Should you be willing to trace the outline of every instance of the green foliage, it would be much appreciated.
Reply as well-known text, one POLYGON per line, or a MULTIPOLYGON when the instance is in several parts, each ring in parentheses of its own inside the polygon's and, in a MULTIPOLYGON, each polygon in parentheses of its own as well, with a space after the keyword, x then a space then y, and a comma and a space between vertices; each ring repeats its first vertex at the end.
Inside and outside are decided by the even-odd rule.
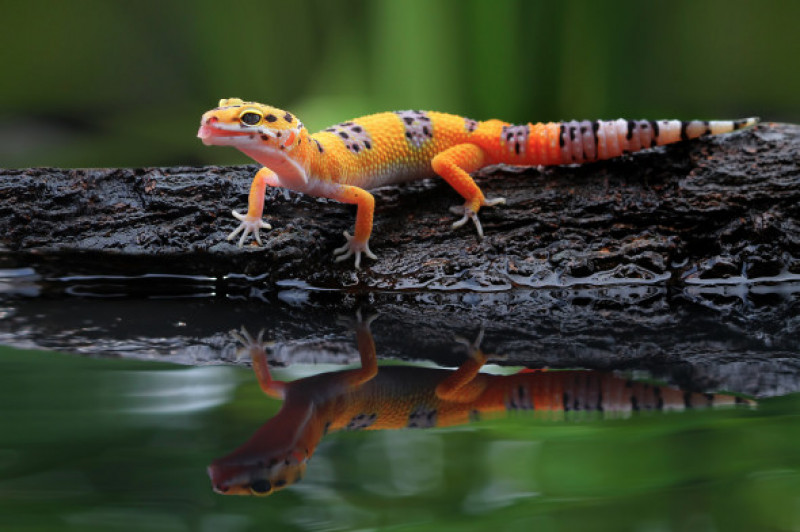
POLYGON ((800 48, 795 26, 800 17, 800 3, 779 1, 707 0, 680 2, 480 0, 308 0, 291 2, 243 0, 229 2, 165 0, 133 2, 34 0, 4 4, 0 57, 4 80, 0 88, 0 164, 6 166, 134 166, 244 161, 234 151, 206 149, 194 137, 200 114, 225 96, 264 101, 293 111, 315 130, 354 116, 391 109, 422 108, 454 112, 480 119, 496 117, 518 122, 580 118, 648 117, 719 118, 755 115, 783 121, 800 120, 800 70, 792 67, 800 48))

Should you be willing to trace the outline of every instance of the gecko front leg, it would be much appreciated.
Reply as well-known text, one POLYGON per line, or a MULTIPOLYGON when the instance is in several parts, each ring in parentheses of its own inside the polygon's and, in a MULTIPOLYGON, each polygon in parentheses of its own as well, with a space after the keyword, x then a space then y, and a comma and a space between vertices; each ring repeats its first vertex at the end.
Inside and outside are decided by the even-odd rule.
POLYGON ((372 231, 374 208, 374 197, 364 189, 355 186, 345 185, 338 185, 336 189, 327 197, 344 203, 357 204, 357 210, 354 235, 352 236, 345 230, 344 235, 347 241, 343 246, 334 250, 335 262, 340 262, 352 256, 355 256, 355 268, 360 270, 360 262, 362 253, 372 260, 377 259, 377 256, 373 254, 369 248, 368 242, 372 231))
POLYGON ((271 229, 272 226, 262 220, 266 186, 280 187, 281 185, 277 175, 271 169, 264 167, 255 175, 251 185, 248 201, 248 209, 247 214, 242 214, 235 210, 231 214, 241 222, 239 226, 227 236, 227 240, 232 240, 241 232, 241 236, 238 242, 238 247, 242 247, 246 240, 248 235, 252 233, 259 246, 263 245, 262 244, 259 233, 260 229, 271 229))

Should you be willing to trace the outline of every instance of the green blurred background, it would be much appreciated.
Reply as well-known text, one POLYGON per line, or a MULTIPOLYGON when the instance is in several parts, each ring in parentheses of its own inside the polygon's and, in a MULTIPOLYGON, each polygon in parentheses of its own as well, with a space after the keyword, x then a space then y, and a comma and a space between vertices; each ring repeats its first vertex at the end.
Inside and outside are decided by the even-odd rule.
POLYGON ((313 130, 362 114, 393 109, 420 108, 453 112, 481 119, 496 117, 517 122, 582 118, 732 118, 755 115, 770 120, 800 122, 800 71, 798 67, 800 2, 721 0, 670 1, 396 0, 191 1, 155 0, 116 2, 97 0, 4 0, 0 5, 4 30, 0 36, 0 166, 132 166, 243 162, 247 159, 233 150, 204 148, 195 136, 200 115, 223 97, 241 97, 292 110, 313 130))

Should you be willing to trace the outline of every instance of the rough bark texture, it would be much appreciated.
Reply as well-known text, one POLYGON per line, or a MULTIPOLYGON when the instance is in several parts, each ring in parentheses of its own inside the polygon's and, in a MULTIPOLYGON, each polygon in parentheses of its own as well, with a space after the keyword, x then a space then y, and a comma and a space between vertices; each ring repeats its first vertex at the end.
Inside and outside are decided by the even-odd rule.
POLYGON ((1 259, 9 266, 31 266, 57 277, 46 282, 32 274, 29 285, 20 280, 0 291, 23 297, 4 296, 0 342, 96 354, 159 359, 195 364, 233 362, 233 347, 227 331, 245 325, 252 332, 264 327, 275 342, 273 361, 356 362, 353 334, 335 323, 337 314, 353 315, 357 307, 374 308, 381 314, 374 326, 380 356, 458 365, 465 354, 452 337, 474 337, 483 325, 487 331, 484 346, 502 364, 644 371, 689 389, 737 391, 762 396, 800 391, 800 126, 766 124, 752 130, 686 143, 588 166, 522 170, 498 168, 483 173, 478 180, 488 197, 506 196, 508 204, 480 212, 487 238, 477 243, 472 226, 451 231, 449 207, 461 200, 446 184, 434 180, 378 191, 373 249, 380 258, 357 273, 350 262, 334 264, 331 255, 353 223, 353 207, 270 189, 266 215, 275 229, 265 235, 265 247, 237 248, 223 239, 235 226, 229 209, 244 210, 249 183, 256 167, 80 170, 33 169, 0 171, 1 259), (65 279, 67 273, 110 274, 201 274, 203 278, 173 277, 65 279), (308 291, 305 284, 343 289, 308 291))
POLYGON ((479 243, 471 225, 452 231, 448 207, 462 201, 445 183, 434 180, 378 191, 375 228, 371 246, 380 258, 356 273, 350 261, 334 265, 331 252, 343 242, 342 232, 353 226, 354 207, 274 189, 268 191, 266 214, 274 229, 266 234, 264 247, 237 248, 223 239, 235 226, 230 209, 246 210, 246 196, 255 166, 234 167, 73 170, 47 169, 2 170, 0 174, 0 229, 5 257, 39 265, 50 263, 59 271, 130 274, 152 272, 265 275, 267 280, 300 279, 321 287, 349 287, 450 289, 457 288, 502 289, 511 284, 530 286, 571 284, 578 280, 593 284, 623 279, 669 277, 674 281, 737 276, 768 277, 787 272, 800 273, 800 225, 800 126, 767 124, 748 131, 684 143, 610 161, 582 166, 523 170, 499 168, 482 173, 479 182, 488 197, 504 196, 508 204, 481 210, 487 238, 479 243))

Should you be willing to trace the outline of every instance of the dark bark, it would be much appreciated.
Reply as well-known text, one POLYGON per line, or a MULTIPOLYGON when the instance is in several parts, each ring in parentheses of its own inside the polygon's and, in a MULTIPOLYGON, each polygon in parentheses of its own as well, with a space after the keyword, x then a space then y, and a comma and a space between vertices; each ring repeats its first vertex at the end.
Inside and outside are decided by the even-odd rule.
POLYGON ((223 239, 235 225, 229 209, 244 210, 253 167, 114 170, 6 170, 1 173, 3 257, 7 265, 34 265, 39 272, 109 274, 169 273, 202 274, 211 278, 61 279, 11 287, 25 297, 4 301, 6 320, 0 320, 0 342, 96 354, 161 359, 194 364, 232 362, 232 345, 226 331, 246 325, 252 332, 266 326, 268 337, 276 340, 274 361, 355 362, 354 335, 336 324, 336 314, 352 315, 359 305, 380 311, 374 326, 380 357, 430 360, 454 367, 464 356, 452 336, 474 337, 482 324, 486 329, 485 347, 502 364, 643 371, 693 390, 725 389, 763 396, 800 391, 800 253, 800 126, 768 124, 749 131, 680 144, 603 163, 538 170, 493 169, 478 178, 488 197, 505 196, 509 204, 480 212, 488 238, 477 243, 472 226, 451 231, 452 216, 446 209, 461 200, 446 184, 434 180, 377 191, 376 227, 371 247, 380 258, 356 273, 351 262, 333 264, 331 254, 353 222, 353 207, 270 189, 266 213, 275 229, 265 235, 265 247, 239 249, 223 239), (317 286, 346 288, 335 292, 296 290, 279 280, 301 280, 317 286), (217 297, 153 300, 143 296, 188 295, 217 297), (227 273, 265 274, 256 282, 237 276, 222 278, 227 273))
POLYGON ((246 196, 255 166, 233 167, 72 170, 38 168, 2 171, 0 231, 3 236, 2 258, 60 272, 123 273, 166 272, 217 276, 229 273, 264 275, 267 280, 300 279, 319 286, 362 286, 376 288, 464 288, 501 289, 511 284, 537 286, 667 277, 673 282, 734 276, 771 277, 787 272, 800 275, 798 214, 800 204, 800 126, 767 123, 752 130, 660 148, 611 161, 580 166, 522 170, 499 168, 482 172, 478 180, 487 197, 506 196, 508 204, 480 211, 487 238, 479 243, 471 225, 452 231, 449 207, 462 201, 445 183, 434 180, 378 191, 372 248, 379 260, 364 260, 365 269, 355 273, 351 261, 333 264, 331 251, 343 243, 342 231, 352 229, 355 207, 278 190, 268 190, 266 214, 274 229, 264 235, 265 246, 240 249, 223 239, 235 226, 230 209, 246 210, 246 196))

